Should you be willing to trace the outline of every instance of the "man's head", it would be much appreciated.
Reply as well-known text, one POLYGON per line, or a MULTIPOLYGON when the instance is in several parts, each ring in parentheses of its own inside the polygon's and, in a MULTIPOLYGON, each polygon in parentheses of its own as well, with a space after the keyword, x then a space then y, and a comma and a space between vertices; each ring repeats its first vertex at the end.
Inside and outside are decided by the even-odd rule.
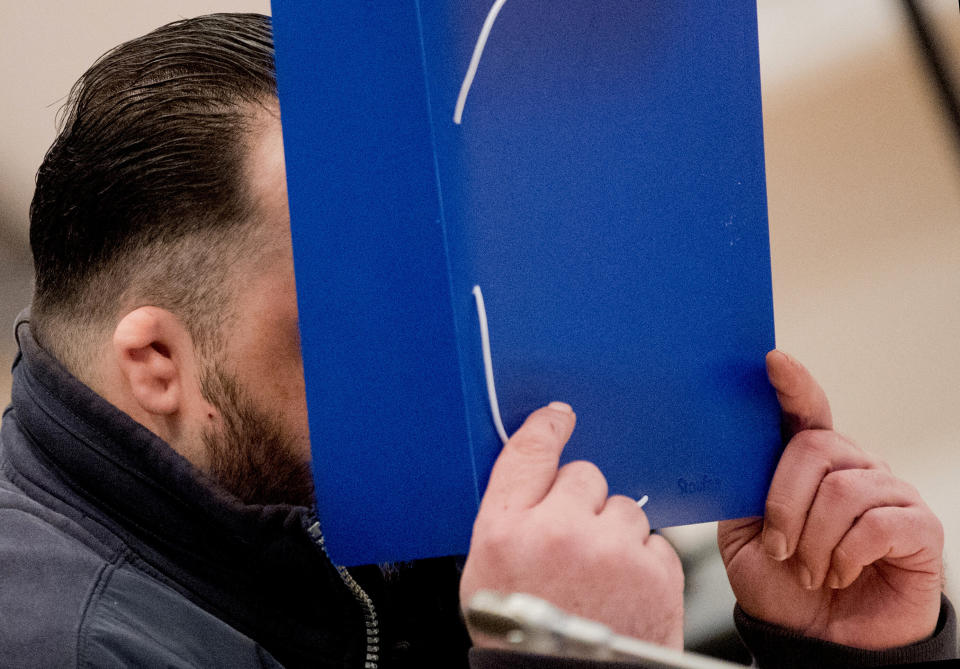
POLYGON ((40 167, 31 212, 31 241, 37 274, 31 326, 39 343, 100 394, 168 441, 175 449, 244 500, 252 502, 303 502, 310 494, 306 424, 270 20, 257 15, 214 15, 173 23, 109 51, 86 72, 71 92, 59 136, 40 167))

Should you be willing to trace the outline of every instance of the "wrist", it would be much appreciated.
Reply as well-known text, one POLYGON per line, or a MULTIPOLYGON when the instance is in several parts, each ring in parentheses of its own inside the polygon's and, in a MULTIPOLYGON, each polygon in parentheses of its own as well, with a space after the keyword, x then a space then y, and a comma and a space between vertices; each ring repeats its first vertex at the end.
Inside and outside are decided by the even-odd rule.
POLYGON ((799 633, 750 616, 737 605, 734 616, 738 631, 753 655, 759 669, 772 669, 785 666, 822 669, 872 667, 949 659, 957 659, 957 617, 951 604, 945 597, 941 597, 940 615, 933 633, 929 638, 907 645, 879 650, 873 650, 844 645, 804 636, 799 633))

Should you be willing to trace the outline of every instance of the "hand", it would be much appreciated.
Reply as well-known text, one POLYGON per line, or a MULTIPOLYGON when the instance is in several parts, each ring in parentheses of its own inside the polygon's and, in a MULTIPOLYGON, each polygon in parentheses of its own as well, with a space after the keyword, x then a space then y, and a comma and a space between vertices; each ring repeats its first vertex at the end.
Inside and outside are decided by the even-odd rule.
MULTIPOLYGON (((624 496, 608 496, 607 482, 596 466, 583 461, 569 463, 558 471, 559 455, 574 429, 575 417, 568 405, 554 403, 533 413, 507 443, 495 464, 474 527, 470 550, 461 581, 461 601, 465 607, 476 590, 488 589, 504 593, 523 592, 543 598, 565 611, 604 623, 616 632, 681 649, 683 576, 679 559, 669 543, 659 535, 651 535, 647 517, 634 500, 624 496)), ((489 645, 489 641, 472 632, 476 645, 489 645)))
POLYGON ((743 610, 752 616, 812 637, 864 649, 892 648, 925 639, 934 632, 941 606, 943 527, 912 486, 892 476, 888 466, 832 430, 832 417, 825 394, 804 367, 778 350, 767 355, 768 376, 778 395, 789 440, 770 487, 764 517, 721 522, 717 538, 732 588, 743 610))

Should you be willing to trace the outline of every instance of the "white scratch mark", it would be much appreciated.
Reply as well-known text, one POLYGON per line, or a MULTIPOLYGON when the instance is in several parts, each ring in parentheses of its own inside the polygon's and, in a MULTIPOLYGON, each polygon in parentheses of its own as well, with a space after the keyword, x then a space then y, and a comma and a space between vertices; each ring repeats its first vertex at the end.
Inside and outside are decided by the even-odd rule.
POLYGON ((455 124, 460 124, 466 99, 473 82, 479 63, 493 24, 506 0, 496 0, 490 10, 485 20, 473 52, 465 77, 462 83, 456 104, 453 120, 455 124))

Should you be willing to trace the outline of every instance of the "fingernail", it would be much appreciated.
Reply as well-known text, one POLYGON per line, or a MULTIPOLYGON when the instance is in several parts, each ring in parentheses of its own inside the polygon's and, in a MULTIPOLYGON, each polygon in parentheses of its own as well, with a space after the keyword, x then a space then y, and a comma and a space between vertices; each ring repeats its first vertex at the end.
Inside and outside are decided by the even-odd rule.
POLYGON ((808 590, 812 589, 813 585, 812 575, 808 568, 801 565, 799 568, 799 575, 800 583, 803 588, 808 590))
POLYGON ((770 557, 778 561, 784 561, 787 557, 787 543, 785 535, 777 529, 769 529, 764 531, 763 541, 764 547, 770 557))
POLYGON ((785 360, 789 360, 789 356, 779 349, 775 349, 770 352, 770 356, 780 358, 785 360))
POLYGON ((775 352, 786 362, 795 366, 799 364, 796 359, 788 353, 785 352, 779 349, 775 349, 775 352))
POLYGON ((841 581, 839 575, 831 571, 826 580, 826 584, 829 588, 834 589, 840 589, 841 585, 841 581))
POLYGON ((567 413, 572 413, 572 407, 568 404, 563 402, 555 401, 548 404, 548 408, 549 408, 567 413))

